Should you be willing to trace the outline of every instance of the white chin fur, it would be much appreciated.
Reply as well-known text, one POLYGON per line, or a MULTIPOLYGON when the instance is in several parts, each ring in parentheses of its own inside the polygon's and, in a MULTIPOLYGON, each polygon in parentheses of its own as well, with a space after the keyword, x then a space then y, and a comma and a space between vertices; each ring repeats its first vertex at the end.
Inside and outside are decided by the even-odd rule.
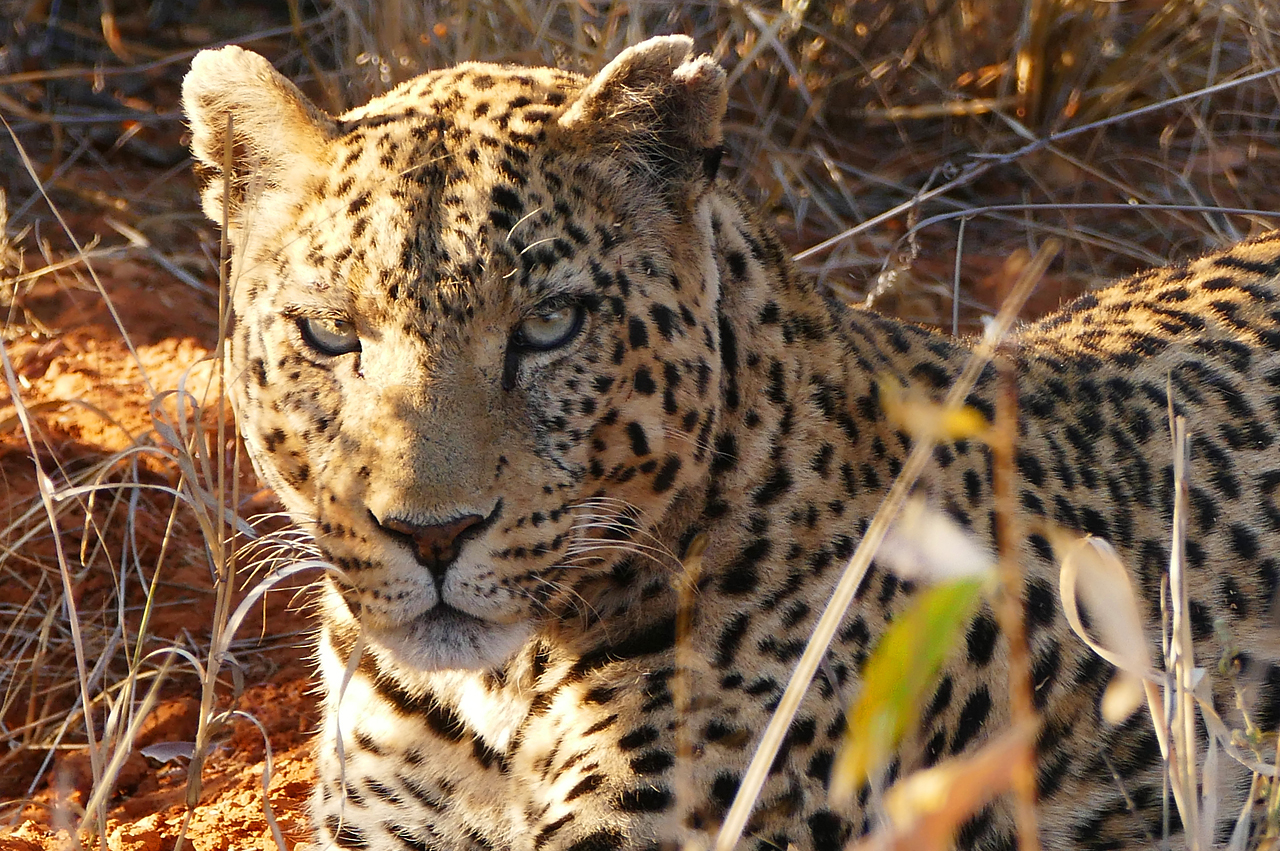
POLYGON ((393 668, 425 672, 445 670, 485 670, 499 667, 509 659, 529 637, 529 630, 526 624, 497 624, 479 619, 450 608, 436 607, 403 624, 392 626, 363 625, 370 649, 393 668))

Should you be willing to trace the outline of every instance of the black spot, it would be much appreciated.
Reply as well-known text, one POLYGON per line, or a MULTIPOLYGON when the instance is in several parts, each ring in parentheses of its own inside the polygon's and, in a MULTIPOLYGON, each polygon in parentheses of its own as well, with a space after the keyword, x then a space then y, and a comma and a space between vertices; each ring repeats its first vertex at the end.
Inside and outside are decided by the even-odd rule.
POLYGON ((760 564, 767 558, 772 546, 768 539, 758 538, 744 548, 737 558, 726 569, 719 584, 720 590, 726 594, 739 595, 752 593, 758 585, 760 564))
POLYGON ((664 772, 674 764, 674 757, 665 751, 650 750, 632 759, 630 763, 632 771, 639 775, 659 774, 664 772))
POLYGON ((806 769, 806 774, 811 778, 818 780, 828 786, 834 758, 833 751, 824 748, 816 751, 811 758, 806 769))
POLYGON ((811 745, 816 735, 816 721, 812 718, 803 718, 793 721, 778 750, 770 773, 777 773, 785 768, 791 749, 796 746, 805 747, 811 745))
POLYGON ((659 332, 664 339, 669 341, 673 338, 676 325, 676 317, 672 310, 661 304, 653 304, 650 309, 650 316, 659 332))
POLYGON ((837 636, 842 643, 851 644, 860 649, 866 647, 871 639, 870 633, 865 621, 862 617, 858 616, 840 630, 837 636))
POLYGON ((634 750, 658 740, 658 731, 651 726, 646 725, 633 730, 619 739, 618 746, 625 751, 634 750))
POLYGON ((944 675, 938 685, 928 707, 922 717, 922 725, 927 725, 943 711, 947 708, 951 700, 953 688, 953 681, 950 675, 944 675))
POLYGON ((1047 703, 1059 671, 1060 663, 1060 649, 1057 641, 1052 641, 1041 651, 1037 653, 1034 659, 1031 672, 1033 693, 1033 702, 1038 709, 1043 709, 1047 703))
POLYGON ((1038 578, 1029 580, 1026 585, 1026 592, 1025 613, 1028 635, 1032 636, 1037 631, 1052 625, 1055 621, 1057 609, 1056 595, 1052 587, 1047 581, 1038 578))
POLYGON ((1275 732, 1280 724, 1280 666, 1274 665, 1268 666, 1264 681, 1259 690, 1259 704, 1257 708, 1256 722, 1259 729, 1265 732, 1275 732))
POLYGON ((1276 566, 1272 560, 1264 560, 1258 565, 1257 572, 1258 579, 1262 586, 1262 599, 1272 599, 1277 595, 1277 590, 1280 586, 1280 578, 1277 574, 1276 566))
POLYGON ((966 496, 971 505, 976 505, 981 497, 982 491, 981 480, 977 471, 970 469, 965 472, 963 477, 966 496))
POLYGON ((716 805, 722 810, 727 811, 737 793, 741 781, 739 776, 730 772, 720 772, 712 783, 711 796, 716 805))
POLYGON ((512 187, 504 185, 498 185, 492 190, 491 195, 492 202, 501 209, 513 212, 520 212, 523 208, 523 204, 519 196, 512 187))
POLYGON ((1094 536, 1106 538, 1109 537, 1109 525, 1099 512, 1092 508, 1086 506, 1081 508, 1080 515, 1083 530, 1094 536))
POLYGON ((945 730, 938 730, 929 740, 925 745, 922 760, 923 767, 930 767, 936 764, 945 755, 946 741, 947 736, 945 730))
POLYGON ((967 634, 967 639, 968 658, 970 663, 980 668, 988 664, 992 656, 999 633, 998 627, 993 617, 988 612, 981 612, 973 619, 967 634))
POLYGON ((659 787, 640 787, 622 792, 618 797, 617 808, 623 812, 660 812, 665 810, 671 805, 672 797, 667 789, 659 787))
POLYGON ((820 810, 808 817, 808 824, 813 841, 813 847, 817 849, 836 849, 844 847, 852 832, 851 826, 843 819, 831 811, 825 810, 820 810))
POLYGON ((735 279, 740 280, 745 277, 747 270, 747 265, 745 257, 739 251, 729 251, 725 256, 731 276, 735 279))
POLYGON ((626 840, 622 832, 616 828, 605 828, 587 835, 566 848, 565 851, 615 851, 624 847, 626 840))
MULTIPOLYGON (((1216 267, 1238 270, 1262 277, 1267 278, 1275 277, 1280 271, 1280 262, 1261 262, 1246 260, 1231 254, 1226 254, 1215 258, 1212 262, 1216 267)), ((1253 287, 1241 286, 1239 288, 1250 292, 1254 297, 1264 301, 1272 301, 1273 297, 1268 293, 1252 293, 1253 287)), ((1237 286, 1238 282, 1231 278, 1224 278, 1223 289, 1229 289, 1237 286)))
POLYGON ((949 372, 940 365, 930 362, 921 362, 911 368, 909 374, 914 378, 920 379, 935 389, 945 389, 950 386, 952 378, 949 372))
POLYGON ((628 322, 628 334, 630 347, 633 349, 643 348, 648 346, 648 335, 645 323, 641 318, 632 316, 628 322))
POLYGON ((675 634, 674 617, 667 617, 647 625, 613 643, 598 646, 584 654, 573 667, 570 673, 570 677, 580 677, 589 671, 607 666, 612 662, 654 655, 670 650, 674 644, 675 634))
POLYGON ((1232 549, 1241 560, 1248 561, 1256 560, 1258 552, 1258 544, 1256 534, 1246 526, 1234 523, 1230 528, 1232 549))
MULTIPOLYGON (((886 572, 881 579, 881 590, 877 598, 879 603, 883 605, 888 604, 897 593, 900 588, 900 581, 896 575, 892 573, 886 572)), ((864 578, 864 583, 868 582, 864 578)))
POLYGON ((732 663, 749 624, 749 616, 745 613, 738 613, 722 628, 717 644, 717 652, 714 663, 716 668, 721 669, 729 667, 732 663))
POLYGON ((680 458, 674 455, 670 455, 654 477, 653 489, 655 493, 663 493, 671 488, 682 465, 680 458))
POLYGON ((1046 758, 1042 757, 1037 763, 1037 797, 1041 799, 1051 798, 1059 789, 1063 780, 1068 774, 1071 767, 1071 759, 1069 754, 1062 752, 1058 752, 1046 758))
POLYGON ((468 734, 468 729, 462 719, 452 708, 441 702, 432 693, 413 694, 404 689, 395 681, 390 678, 373 673, 373 678, 377 692, 390 702, 405 715, 415 716, 425 721, 429 729, 441 738, 451 742, 461 742, 468 734))
POLYGON ((1043 467, 1037 457, 1027 452, 1019 451, 1016 457, 1016 462, 1020 473, 1029 483, 1036 487, 1042 487, 1045 479, 1043 467))
POLYGON ((756 505, 761 506, 769 504, 791 488, 792 482, 790 474, 786 468, 779 464, 771 473, 768 479, 753 492, 752 499, 756 505))
POLYGON ((485 768, 496 765, 500 773, 506 774, 508 762, 505 754, 489 746, 477 736, 472 742, 473 757, 485 768))
POLYGON ((961 751, 978 736, 984 725, 992 705, 990 695, 986 686, 980 686, 969 697, 961 709, 956 730, 952 738, 950 749, 953 755, 961 751))
POLYGON ((956 846, 962 848, 986 848, 987 845, 978 843, 990 829, 992 818, 992 809, 989 805, 962 824, 956 834, 956 846))
POLYGON ((1234 578, 1226 575, 1222 580, 1220 586, 1223 598, 1232 615, 1237 618, 1246 618, 1249 614, 1249 601, 1247 597, 1240 589, 1234 578))
POLYGON ((778 690, 778 684, 776 680, 770 677, 760 677, 751 682, 744 688, 744 692, 751 696, 757 696, 774 693, 778 690))
POLYGON ((652 375, 647 367, 641 366, 636 370, 633 385, 638 392, 646 396, 651 395, 657 390, 652 375))
POLYGON ((541 849, 551 837, 563 827, 572 822, 575 818, 575 813, 570 812, 550 823, 545 825, 537 834, 534 839, 534 849, 541 849))
POLYGON ((617 714, 613 714, 601 719, 584 730, 582 734, 584 737, 593 735, 610 728, 617 722, 618 718, 617 714))
POLYGON ((805 601, 798 601, 788 607, 783 616, 783 624, 788 629, 793 628, 808 616, 811 610, 810 606, 805 601))
POLYGON ((732 736, 737 738, 741 732, 740 728, 730 726, 721 719, 712 719, 704 728, 702 732, 702 737, 707 741, 713 743, 719 743, 732 736))
POLYGON ((564 801, 569 802, 600 787, 605 779, 602 775, 593 773, 588 775, 565 794, 564 801))
MULTIPOLYGON (((1122 744, 1116 747, 1113 756, 1112 765, 1120 778, 1129 779, 1156 765, 1162 758, 1159 742, 1154 731, 1149 726, 1145 729, 1126 729, 1122 744)), ((1149 724, 1149 720, 1142 718, 1140 713, 1135 713, 1136 723, 1142 725, 1149 724)), ((1135 723, 1132 718, 1130 724, 1135 723)))
POLYGON ((342 847, 359 849, 368 847, 368 841, 360 829, 352 825, 345 823, 335 814, 326 817, 325 824, 328 831, 332 834, 334 842, 342 847))
POLYGON ((637 456, 644 456, 649 454, 650 450, 645 431, 642 425, 633 421, 627 425, 626 430, 630 441, 632 453, 637 456))

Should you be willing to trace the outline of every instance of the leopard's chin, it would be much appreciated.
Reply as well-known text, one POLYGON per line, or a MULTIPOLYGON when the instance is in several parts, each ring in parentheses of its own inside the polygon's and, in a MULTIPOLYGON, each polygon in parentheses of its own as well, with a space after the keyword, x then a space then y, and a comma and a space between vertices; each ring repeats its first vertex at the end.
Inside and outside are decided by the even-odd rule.
POLYGON ((498 668, 511 658, 529 637, 529 628, 523 623, 500 624, 478 618, 447 605, 437 605, 406 622, 390 625, 364 623, 363 630, 371 649, 396 668, 423 672, 453 670, 481 671, 498 668))

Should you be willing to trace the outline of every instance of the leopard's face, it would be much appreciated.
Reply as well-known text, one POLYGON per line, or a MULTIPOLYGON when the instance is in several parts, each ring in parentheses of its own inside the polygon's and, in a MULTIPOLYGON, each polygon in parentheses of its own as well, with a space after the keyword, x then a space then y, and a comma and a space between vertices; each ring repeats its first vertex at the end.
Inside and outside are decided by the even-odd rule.
MULTIPOLYGON (((644 538, 708 465, 719 375, 718 292, 710 223, 698 200, 710 181, 701 157, 718 143, 718 124, 684 162, 670 163, 651 132, 634 145, 618 135, 618 91, 602 87, 568 74, 474 64, 421 78, 337 120, 325 117, 254 55, 228 48, 207 61, 249 68, 264 81, 256 92, 188 88, 197 155, 218 171, 230 113, 240 157, 231 170, 230 231, 237 250, 233 279, 236 327, 229 355, 238 417, 255 465, 337 568, 328 599, 332 617, 358 621, 375 650, 418 668, 496 666, 533 632, 605 605, 633 571, 669 571, 675 555, 646 547, 644 538), (236 96, 273 107, 247 112, 226 101, 236 96), (672 191, 671 167, 689 172, 672 191)), ((204 199, 211 215, 222 215, 222 179, 214 177, 204 199)), ((722 83, 710 63, 689 75, 691 86, 722 83)))

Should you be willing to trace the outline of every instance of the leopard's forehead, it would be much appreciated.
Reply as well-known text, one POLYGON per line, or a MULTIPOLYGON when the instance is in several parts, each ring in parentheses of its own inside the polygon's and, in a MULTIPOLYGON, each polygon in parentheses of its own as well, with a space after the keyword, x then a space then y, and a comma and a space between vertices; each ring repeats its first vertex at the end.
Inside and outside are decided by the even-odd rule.
POLYGON ((558 111, 570 96, 582 88, 586 81, 580 75, 551 68, 533 68, 477 62, 471 62, 416 77, 340 116, 341 120, 351 122, 372 119, 375 124, 398 118, 428 115, 449 118, 460 124, 490 125, 495 131, 506 131, 510 119, 528 111, 530 120, 545 121, 549 112, 558 111))
MULTIPOLYGON (((337 281, 368 317, 458 327, 495 299, 527 300, 555 292, 559 283, 549 273, 569 256, 610 237, 612 197, 580 162, 570 169, 563 142, 555 139, 555 120, 585 81, 577 75, 552 69, 510 68, 491 64, 473 63, 419 77, 339 118, 326 157, 303 196, 288 256, 290 278, 327 288, 337 281)), ((417 328, 430 336, 434 328, 417 328)))

